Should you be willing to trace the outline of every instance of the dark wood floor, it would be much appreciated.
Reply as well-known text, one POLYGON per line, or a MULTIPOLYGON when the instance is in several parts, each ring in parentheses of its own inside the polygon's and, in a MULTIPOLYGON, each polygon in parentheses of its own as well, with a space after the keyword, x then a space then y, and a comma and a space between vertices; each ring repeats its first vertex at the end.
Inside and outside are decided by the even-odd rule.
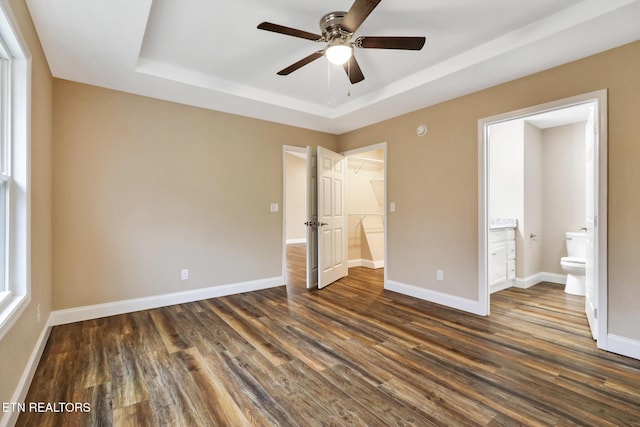
POLYGON ((492 295, 492 316, 483 319, 381 289, 382 270, 351 269, 348 277, 318 292, 304 290, 304 251, 299 245, 290 248, 289 286, 54 327, 29 392, 27 402, 88 402, 91 406, 89 413, 22 413, 18 426, 130 426, 353 425, 367 426, 544 425, 640 426, 640 361, 596 350, 582 311, 583 298, 565 294, 558 285, 540 284, 528 290, 510 289, 492 295))

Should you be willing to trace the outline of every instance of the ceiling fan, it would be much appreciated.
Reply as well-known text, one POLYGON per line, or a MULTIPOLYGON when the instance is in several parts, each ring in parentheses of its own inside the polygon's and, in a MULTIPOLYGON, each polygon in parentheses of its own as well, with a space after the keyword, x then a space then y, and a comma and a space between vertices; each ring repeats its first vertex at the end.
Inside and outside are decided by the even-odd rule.
POLYGON ((327 44, 325 48, 313 53, 278 72, 277 75, 287 75, 325 55, 331 63, 343 66, 351 83, 354 84, 364 80, 364 76, 353 53, 353 47, 371 49, 421 50, 425 43, 425 37, 409 37, 401 36, 379 37, 361 36, 352 41, 352 36, 381 0, 356 0, 348 12, 334 11, 323 16, 319 23, 322 35, 312 33, 268 22, 263 22, 256 28, 264 30, 327 44))

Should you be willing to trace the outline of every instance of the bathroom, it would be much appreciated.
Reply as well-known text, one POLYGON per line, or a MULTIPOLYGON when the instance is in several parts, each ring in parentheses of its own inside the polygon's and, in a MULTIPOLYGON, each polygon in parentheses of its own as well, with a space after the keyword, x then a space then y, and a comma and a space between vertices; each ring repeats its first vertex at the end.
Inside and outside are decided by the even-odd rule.
MULTIPOLYGON (((543 281, 565 285, 569 276, 571 285, 573 275, 567 276, 567 270, 561 266, 561 259, 567 256, 567 232, 581 232, 586 225, 587 178, 586 129, 590 110, 587 104, 490 125, 488 157, 489 163, 489 256, 490 292, 496 292, 511 286, 527 288, 543 281), (504 267, 503 250, 506 257, 507 274, 491 274, 504 267)), ((584 284, 576 290, 574 285, 566 286, 565 292, 584 295, 584 284)))

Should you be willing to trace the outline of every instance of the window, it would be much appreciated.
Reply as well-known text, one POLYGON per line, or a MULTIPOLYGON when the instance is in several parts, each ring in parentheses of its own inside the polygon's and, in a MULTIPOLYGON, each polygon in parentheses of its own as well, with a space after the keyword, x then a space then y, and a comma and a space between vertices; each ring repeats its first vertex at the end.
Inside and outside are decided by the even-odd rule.
POLYGON ((0 6, 0 339, 4 336, 28 304, 30 299, 29 272, 29 241, 28 237, 29 221, 28 202, 29 198, 28 177, 28 162, 29 144, 28 135, 30 64, 29 56, 5 9, 5 1, 0 6))
POLYGON ((10 293, 10 288, 7 276, 7 257, 8 253, 7 249, 8 243, 7 239, 9 226, 8 222, 10 217, 9 207, 9 192, 11 185, 11 178, 9 157, 10 149, 10 137, 8 134, 8 114, 10 110, 8 107, 10 95, 10 91, 8 85, 9 75, 8 71, 9 63, 6 52, 6 48, 0 39, 0 307, 2 302, 10 293))

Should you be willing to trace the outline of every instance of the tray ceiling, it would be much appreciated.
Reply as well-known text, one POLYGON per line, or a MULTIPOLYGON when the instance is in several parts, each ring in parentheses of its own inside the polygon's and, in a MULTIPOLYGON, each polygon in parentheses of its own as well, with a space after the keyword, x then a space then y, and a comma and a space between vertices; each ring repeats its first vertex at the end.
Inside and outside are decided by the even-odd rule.
POLYGON ((483 0, 383 0, 357 31, 355 36, 426 36, 427 42, 421 51, 356 50, 356 55, 365 76, 364 82, 350 85, 341 67, 329 66, 324 57, 287 76, 277 76, 276 72, 323 47, 314 42, 259 30, 255 27, 264 20, 319 34, 318 20, 327 12, 350 9, 353 0, 327 0, 322 2, 237 0, 230 2, 211 0, 120 0, 98 1, 76 0, 26 0, 54 77, 250 117, 339 134, 640 39, 640 0, 483 0))

